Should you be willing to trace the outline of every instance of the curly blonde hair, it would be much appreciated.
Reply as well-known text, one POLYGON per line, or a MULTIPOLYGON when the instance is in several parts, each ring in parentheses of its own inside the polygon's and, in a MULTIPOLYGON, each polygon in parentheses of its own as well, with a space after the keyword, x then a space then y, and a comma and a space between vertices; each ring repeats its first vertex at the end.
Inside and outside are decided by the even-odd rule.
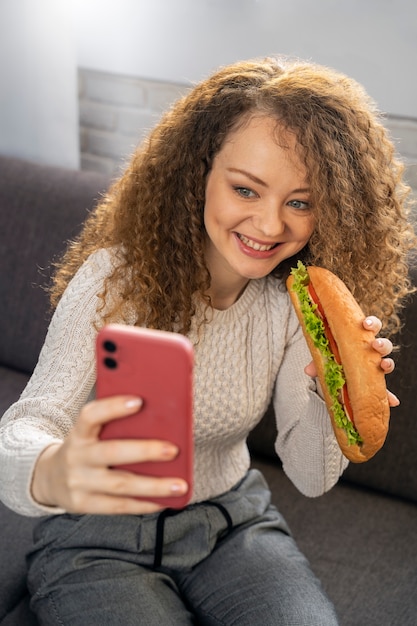
MULTIPOLYGON (((296 256, 305 262, 328 268, 345 281, 367 314, 376 314, 383 321, 385 335, 400 329, 399 312, 406 296, 412 291, 408 276, 408 256, 416 241, 409 218, 408 188, 402 181, 403 169, 375 106, 359 84, 338 72, 315 64, 272 59, 263 59, 237 63, 223 68, 196 86, 167 112, 135 153, 123 176, 115 183, 88 218, 80 237, 70 244, 55 274, 50 298, 55 306, 70 279, 89 255, 101 247, 115 247, 119 260, 101 293, 103 322, 122 316, 133 306, 139 325, 188 333, 195 310, 195 295, 199 294, 210 305, 206 294, 210 284, 210 275, 205 262, 205 232, 203 219, 206 179, 214 159, 229 133, 252 115, 265 115, 276 119, 278 127, 296 133, 298 152, 307 169, 315 226, 309 244, 296 256), (112 305, 105 308, 110 292, 112 305)), ((291 257, 274 270, 274 275, 284 279, 297 260, 291 257)))

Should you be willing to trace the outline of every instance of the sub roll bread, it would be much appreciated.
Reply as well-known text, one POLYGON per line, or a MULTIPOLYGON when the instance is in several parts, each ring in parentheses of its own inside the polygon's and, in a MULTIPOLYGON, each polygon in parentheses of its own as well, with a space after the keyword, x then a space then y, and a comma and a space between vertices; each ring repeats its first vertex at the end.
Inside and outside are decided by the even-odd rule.
POLYGON ((384 373, 381 367, 381 357, 370 345, 375 338, 374 332, 363 327, 364 313, 345 284, 333 273, 321 267, 311 266, 306 267, 299 261, 297 268, 293 268, 287 280, 288 291, 316 367, 322 392, 336 437, 343 454, 352 462, 359 463, 369 460, 380 450, 384 443, 388 432, 390 413, 384 373))

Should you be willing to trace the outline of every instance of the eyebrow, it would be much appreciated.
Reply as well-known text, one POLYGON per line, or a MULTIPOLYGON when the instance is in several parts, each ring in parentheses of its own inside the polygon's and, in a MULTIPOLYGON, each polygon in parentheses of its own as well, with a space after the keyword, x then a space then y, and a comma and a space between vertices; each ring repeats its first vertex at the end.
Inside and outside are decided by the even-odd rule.
MULTIPOLYGON (((264 181, 253 174, 243 169, 231 167, 226 169, 228 171, 242 174, 250 179, 256 183, 264 187, 268 187, 268 184, 264 181)), ((308 187, 304 188, 299 188, 295 189, 290 193, 310 193, 310 189, 308 187)))
POLYGON ((229 167, 231 168, 227 168, 228 171, 242 174, 250 179, 256 183, 261 185, 265 187, 269 186, 261 179, 247 171, 239 168, 229 167))

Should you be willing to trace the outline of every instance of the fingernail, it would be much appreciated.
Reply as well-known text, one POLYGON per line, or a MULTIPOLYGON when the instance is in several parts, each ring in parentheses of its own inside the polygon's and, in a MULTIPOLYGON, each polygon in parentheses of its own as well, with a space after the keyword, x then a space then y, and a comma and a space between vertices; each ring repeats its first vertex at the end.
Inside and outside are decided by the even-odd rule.
POLYGON ((368 326, 372 326, 373 324, 373 320, 370 318, 366 318, 365 320, 365 324, 368 326))
POLYGON ((171 493, 176 494, 178 495, 183 494, 187 491, 187 486, 182 483, 173 483, 172 485, 171 483, 170 489, 171 493))
POLYGON ((139 398, 129 398, 125 403, 126 408, 129 409, 137 409, 141 407, 142 405, 142 400, 139 398))
POLYGON ((174 458, 178 453, 178 449, 175 445, 171 444, 165 444, 163 447, 162 452, 163 456, 169 458, 174 458))

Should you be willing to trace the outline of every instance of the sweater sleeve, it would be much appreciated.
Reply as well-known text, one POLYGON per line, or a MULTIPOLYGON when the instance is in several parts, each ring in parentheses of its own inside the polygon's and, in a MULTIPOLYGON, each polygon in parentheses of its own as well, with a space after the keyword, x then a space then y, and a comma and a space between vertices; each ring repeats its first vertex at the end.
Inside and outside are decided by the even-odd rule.
POLYGON ((96 333, 95 324, 97 317, 97 295, 102 288, 104 279, 111 269, 111 257, 108 251, 102 250, 93 254, 80 269, 70 283, 62 297, 51 321, 38 363, 30 380, 20 398, 4 415, 0 422, 0 499, 10 508, 18 513, 29 516, 36 516, 62 512, 55 508, 43 507, 33 500, 30 490, 33 471, 38 457, 47 446, 63 440, 75 421, 81 408, 88 398, 95 384, 95 371, 94 346, 96 333))
POLYGON ((295 314, 290 315, 289 336, 285 352, 277 378, 274 395, 274 404, 278 433, 275 448, 282 461, 284 470, 293 483, 304 495, 312 497, 321 495, 335 485, 348 463, 339 448, 324 401, 317 395, 315 381, 304 373, 304 368, 312 359, 295 314))

